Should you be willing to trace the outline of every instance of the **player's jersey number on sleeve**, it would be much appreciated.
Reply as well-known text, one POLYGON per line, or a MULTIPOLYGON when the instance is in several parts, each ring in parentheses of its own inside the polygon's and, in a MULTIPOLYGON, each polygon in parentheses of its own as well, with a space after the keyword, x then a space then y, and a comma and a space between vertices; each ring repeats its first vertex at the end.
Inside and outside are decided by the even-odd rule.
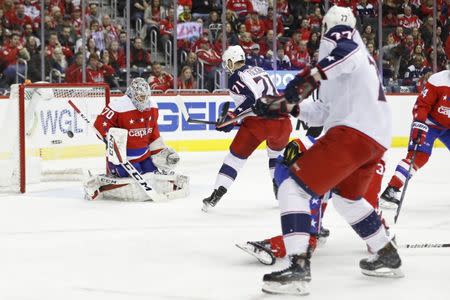
POLYGON ((111 119, 114 116, 115 112, 108 107, 105 107, 101 114, 102 115, 106 117, 107 119, 111 119))

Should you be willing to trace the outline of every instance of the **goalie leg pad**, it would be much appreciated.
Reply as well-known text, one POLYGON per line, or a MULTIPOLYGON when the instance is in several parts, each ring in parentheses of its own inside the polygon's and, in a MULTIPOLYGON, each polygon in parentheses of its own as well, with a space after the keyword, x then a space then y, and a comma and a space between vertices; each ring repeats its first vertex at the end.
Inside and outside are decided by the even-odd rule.
MULTIPOLYGON (((132 178, 127 177, 123 178, 113 177, 106 175, 97 175, 95 176, 90 176, 84 183, 86 198, 90 200, 105 198, 106 199, 136 202, 151 201, 148 196, 132 178)), ((176 174, 164 174, 148 173, 143 176, 150 184, 153 189, 159 194, 164 195, 166 199, 175 199, 185 197, 189 195, 189 179, 187 176, 176 174)))

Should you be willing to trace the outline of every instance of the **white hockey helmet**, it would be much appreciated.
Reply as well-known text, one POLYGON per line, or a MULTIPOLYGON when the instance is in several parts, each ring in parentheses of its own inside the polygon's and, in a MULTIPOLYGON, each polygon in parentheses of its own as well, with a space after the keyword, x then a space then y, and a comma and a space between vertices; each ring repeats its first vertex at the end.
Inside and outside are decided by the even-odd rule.
POLYGON ((125 93, 131 100, 134 105, 139 111, 143 111, 150 108, 150 100, 151 90, 149 85, 145 79, 140 77, 137 77, 132 80, 125 93))
POLYGON ((241 61, 245 62, 245 55, 244 51, 241 46, 237 45, 233 45, 235 46, 229 46, 225 51, 222 56, 222 65, 224 69, 231 73, 235 71, 235 63, 241 61))
POLYGON ((342 7, 334 5, 330 8, 325 15, 323 19, 323 29, 322 36, 328 32, 332 28, 337 25, 345 25, 355 29, 356 19, 353 13, 351 8, 347 7, 342 7))

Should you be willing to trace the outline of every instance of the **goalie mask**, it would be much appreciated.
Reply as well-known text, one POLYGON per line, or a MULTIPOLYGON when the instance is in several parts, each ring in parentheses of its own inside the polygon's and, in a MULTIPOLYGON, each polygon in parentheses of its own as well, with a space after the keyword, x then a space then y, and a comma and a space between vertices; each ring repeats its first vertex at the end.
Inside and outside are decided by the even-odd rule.
POLYGON ((151 103, 150 102, 150 98, 151 90, 149 85, 145 79, 139 77, 133 79, 126 91, 126 95, 130 98, 135 107, 141 112, 150 108, 151 103))
POLYGON ((324 17, 323 20, 322 36, 328 32, 332 27, 339 25, 345 25, 355 29, 356 20, 351 8, 345 7, 336 6, 332 6, 327 12, 324 17))
POLYGON ((230 73, 233 73, 235 70, 235 66, 236 62, 241 62, 239 61, 245 62, 245 54, 241 46, 237 45, 233 46, 230 46, 227 48, 222 56, 222 67, 230 73))

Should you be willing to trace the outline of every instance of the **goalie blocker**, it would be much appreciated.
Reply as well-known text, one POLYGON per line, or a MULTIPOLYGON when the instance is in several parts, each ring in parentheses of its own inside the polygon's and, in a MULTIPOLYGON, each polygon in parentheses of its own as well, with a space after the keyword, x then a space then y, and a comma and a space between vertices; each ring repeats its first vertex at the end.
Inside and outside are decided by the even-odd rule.
POLYGON ((150 198, 148 194, 139 186, 139 182, 129 177, 123 177, 128 175, 122 167, 131 162, 122 163, 122 158, 126 157, 126 150, 128 130, 120 128, 110 128, 107 135, 107 150, 106 152, 109 168, 113 173, 107 175, 105 174, 95 175, 87 174, 84 182, 85 198, 89 200, 106 199, 128 201, 155 201, 169 199, 181 198, 189 195, 189 177, 177 174, 173 170, 179 161, 179 157, 173 149, 167 147, 152 156, 151 158, 139 163, 133 163, 133 165, 149 186, 153 190, 159 195, 156 197, 150 198))

